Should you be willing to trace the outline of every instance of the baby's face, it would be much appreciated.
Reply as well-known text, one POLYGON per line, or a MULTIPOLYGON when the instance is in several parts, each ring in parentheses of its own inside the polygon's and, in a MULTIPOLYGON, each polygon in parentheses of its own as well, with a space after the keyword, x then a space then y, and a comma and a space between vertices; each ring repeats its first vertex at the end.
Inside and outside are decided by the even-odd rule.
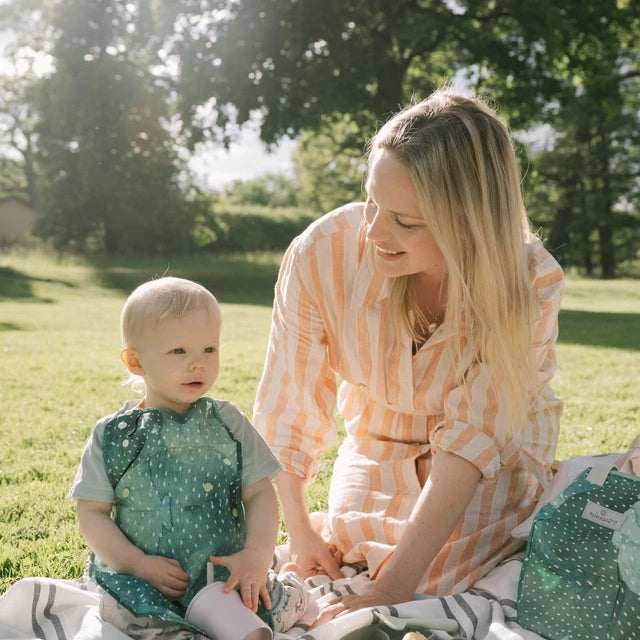
POLYGON ((164 407, 181 413, 191 404, 207 392, 213 385, 219 373, 220 311, 203 307, 189 312, 182 317, 165 319, 145 329, 143 335, 134 348, 135 352, 142 367, 146 388, 146 394, 144 403, 146 407, 164 407))

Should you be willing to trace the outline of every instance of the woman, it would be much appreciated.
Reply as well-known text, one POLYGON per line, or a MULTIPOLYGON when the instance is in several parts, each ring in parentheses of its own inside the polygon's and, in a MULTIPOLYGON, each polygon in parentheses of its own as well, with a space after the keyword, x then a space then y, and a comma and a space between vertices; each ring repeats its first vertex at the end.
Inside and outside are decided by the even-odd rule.
POLYGON ((462 592, 519 547, 509 532, 530 514, 548 479, 556 445, 561 404, 547 385, 554 373, 557 319, 563 287, 563 272, 531 230, 521 195, 519 170, 508 128, 484 102, 439 90, 424 101, 397 114, 381 128, 370 145, 366 204, 353 204, 327 214, 294 240, 285 256, 277 284, 268 354, 256 401, 254 422, 285 468, 277 480, 292 555, 306 576, 318 571, 337 579, 340 561, 365 565, 374 581, 367 595, 346 597, 330 606, 329 616, 361 607, 410 601, 415 591, 439 595, 462 592), (333 471, 327 519, 320 523, 308 515, 304 485, 318 469, 318 457, 336 438, 335 402, 347 429, 333 471))

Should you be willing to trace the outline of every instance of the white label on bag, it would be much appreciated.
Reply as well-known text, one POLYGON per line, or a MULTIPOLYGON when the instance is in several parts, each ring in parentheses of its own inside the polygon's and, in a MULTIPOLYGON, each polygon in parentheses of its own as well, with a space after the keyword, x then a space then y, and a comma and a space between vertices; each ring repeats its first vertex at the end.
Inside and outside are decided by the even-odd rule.
POLYGON ((617 531, 621 526, 626 518, 625 514, 610 509, 588 500, 581 518, 583 518, 600 525, 617 531))

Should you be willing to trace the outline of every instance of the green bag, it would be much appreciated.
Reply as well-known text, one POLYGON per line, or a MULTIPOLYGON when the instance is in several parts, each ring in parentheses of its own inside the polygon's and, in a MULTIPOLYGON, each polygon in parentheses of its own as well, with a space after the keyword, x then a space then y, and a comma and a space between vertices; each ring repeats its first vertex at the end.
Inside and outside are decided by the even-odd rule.
POLYGON ((517 611, 520 625, 550 640, 640 640, 640 477, 619 472, 608 466, 595 465, 582 473, 560 494, 540 510, 533 521, 519 583, 517 611))

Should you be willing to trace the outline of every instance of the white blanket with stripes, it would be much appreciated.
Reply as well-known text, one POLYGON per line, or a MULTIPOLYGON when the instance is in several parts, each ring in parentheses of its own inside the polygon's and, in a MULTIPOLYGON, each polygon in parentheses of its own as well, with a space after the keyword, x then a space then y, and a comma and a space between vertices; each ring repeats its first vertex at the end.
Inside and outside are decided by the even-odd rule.
MULTIPOLYGON (((435 622, 456 620, 458 629, 454 634, 433 629, 418 629, 431 640, 457 640, 461 638, 479 640, 543 640, 537 634, 521 629, 516 620, 516 596, 522 556, 516 556, 499 565, 467 592, 459 595, 443 597, 428 597, 394 606, 360 610, 323 624, 313 629, 309 629, 318 607, 337 595, 365 592, 371 584, 366 574, 362 573, 333 582, 324 576, 307 580, 311 604, 302 620, 286 634, 276 634, 275 640, 338 640, 351 631, 378 621, 377 611, 384 615, 404 618, 418 617, 435 622)), ((99 618, 99 595, 91 584, 46 578, 27 578, 17 582, 0 597, 0 640, 30 640, 34 639, 55 640, 129 640, 127 636, 99 618)), ((405 632, 392 631, 384 627, 389 632, 390 640, 400 639, 405 632)))

